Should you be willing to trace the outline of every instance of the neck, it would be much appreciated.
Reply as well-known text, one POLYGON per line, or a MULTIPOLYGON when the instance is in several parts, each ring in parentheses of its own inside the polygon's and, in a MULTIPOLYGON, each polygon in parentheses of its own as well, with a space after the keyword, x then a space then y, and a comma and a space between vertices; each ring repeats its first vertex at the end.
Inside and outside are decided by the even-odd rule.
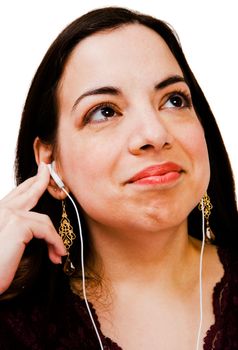
POLYGON ((166 283, 171 283, 181 282, 183 278, 187 278, 191 265, 194 260, 194 256, 199 254, 199 246, 194 239, 189 238, 187 231, 187 223, 185 222, 177 227, 158 232, 131 232, 127 233, 107 230, 99 228, 91 227, 92 242, 96 253, 94 266, 102 266, 103 278, 113 284, 121 283, 128 281, 138 283, 151 283, 158 281, 166 283))

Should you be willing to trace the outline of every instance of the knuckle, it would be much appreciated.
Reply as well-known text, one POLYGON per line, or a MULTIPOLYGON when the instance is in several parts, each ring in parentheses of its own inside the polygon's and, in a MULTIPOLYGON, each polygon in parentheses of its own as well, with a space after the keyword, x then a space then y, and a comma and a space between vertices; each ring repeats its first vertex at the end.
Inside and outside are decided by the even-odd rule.
POLYGON ((51 233, 55 231, 54 225, 53 224, 49 216, 45 214, 41 214, 43 215, 43 219, 45 226, 48 232, 49 231, 51 233))
POLYGON ((43 187, 42 180, 41 182, 39 181, 35 181, 31 187, 30 190, 32 194, 35 198, 39 198, 42 193, 46 189, 47 185, 46 183, 43 187))
POLYGON ((40 214, 44 221, 49 224, 52 224, 50 218, 47 214, 40 214))
POLYGON ((0 218, 1 222, 4 218, 4 220, 9 219, 14 216, 15 216, 15 214, 14 210, 8 207, 4 206, 1 206, 3 207, 0 207, 0 218))
MULTIPOLYGON (((44 239, 48 241, 52 241, 53 237, 55 237, 57 234, 53 224, 51 220, 48 215, 44 214, 38 214, 41 215, 41 225, 42 230, 41 232, 41 236, 44 236, 44 239)), ((39 236, 39 231, 38 234, 39 236)))
POLYGON ((30 201, 32 206, 35 206, 37 203, 40 197, 37 191, 33 188, 31 188, 30 190, 29 188, 28 194, 28 198, 30 201))
POLYGON ((52 232, 56 231, 55 230, 54 226, 50 218, 47 214, 41 214, 43 218, 43 221, 44 219, 46 225, 49 231, 50 230, 52 232))

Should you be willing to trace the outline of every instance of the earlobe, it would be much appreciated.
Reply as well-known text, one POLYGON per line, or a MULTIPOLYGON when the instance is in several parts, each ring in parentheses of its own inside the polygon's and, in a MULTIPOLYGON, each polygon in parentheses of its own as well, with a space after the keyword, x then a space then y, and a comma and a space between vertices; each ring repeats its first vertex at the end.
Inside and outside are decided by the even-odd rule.
MULTIPOLYGON (((51 177, 49 184, 47 188, 48 192, 56 199, 60 200, 64 200, 66 197, 67 196, 65 192, 60 188, 58 186, 52 178, 51 177)), ((68 190, 66 187, 66 191, 68 192, 68 190)))

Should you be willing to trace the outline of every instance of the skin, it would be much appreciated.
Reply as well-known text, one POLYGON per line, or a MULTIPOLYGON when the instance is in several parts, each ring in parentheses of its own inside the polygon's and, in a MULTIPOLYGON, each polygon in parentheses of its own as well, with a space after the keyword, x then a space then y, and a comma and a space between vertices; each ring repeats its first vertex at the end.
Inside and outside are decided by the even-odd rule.
MULTIPOLYGON (((180 96, 184 107, 176 109, 169 99, 169 94, 176 94, 181 91, 186 94, 190 94, 188 86, 183 82, 172 84, 156 92, 155 85, 172 76, 183 76, 180 68, 164 41, 154 32, 142 26, 133 25, 104 34, 96 34, 86 39, 78 45, 72 54, 65 69, 58 92, 59 108, 58 152, 54 155, 59 173, 84 210, 96 246, 102 242, 111 246, 111 240, 120 247, 120 243, 129 255, 133 254, 132 245, 136 247, 135 258, 139 247, 147 248, 150 256, 153 252, 152 247, 157 240, 157 248, 162 244, 163 250, 166 242, 176 241, 179 236, 183 241, 187 241, 187 215, 199 202, 206 190, 209 180, 209 165, 207 149, 203 130, 193 108, 189 108, 180 96), (180 165, 183 171, 176 181, 159 185, 145 185, 129 184, 128 180, 137 172, 151 165, 163 164, 169 160, 180 165), (98 105, 109 101, 114 107, 116 115, 105 121, 100 111, 94 113, 89 122, 85 123, 88 112, 98 105), (120 91, 119 95, 103 94, 84 97, 72 111, 75 102, 84 92, 103 86, 117 87, 120 91)), ((52 155, 48 147, 38 144, 39 159, 47 162, 52 155)))
MULTIPOLYGON (((58 89, 59 121, 57 149, 53 155, 52 146, 45 146, 37 137, 34 147, 37 162, 49 163, 55 158, 57 170, 67 187, 74 195, 84 210, 95 251, 95 271, 99 265, 103 270, 102 300, 91 297, 98 314, 103 332, 119 343, 122 348, 127 350, 153 348, 190 350, 195 345, 199 319, 198 308, 199 300, 198 277, 200 250, 200 242, 190 238, 187 229, 187 216, 199 202, 207 188, 210 174, 207 148, 202 127, 190 102, 189 89, 185 82, 180 81, 158 89, 154 87, 170 77, 183 77, 181 69, 162 38, 150 29, 140 25, 128 25, 112 31, 95 34, 85 39, 76 46, 67 63, 58 89), (183 169, 176 178, 170 181, 141 183, 129 183, 130 178, 147 166, 164 164, 166 162, 175 162, 183 169), (87 91, 105 86, 116 87, 119 92, 115 94, 106 92, 82 97, 87 91), (105 110, 91 111, 106 101, 111 106, 106 111, 111 116, 105 119, 105 110), (107 299, 109 289, 111 300, 107 299)), ((214 321, 211 302, 213 286, 222 275, 223 271, 214 247, 207 247, 204 259, 204 312, 202 336, 214 321)), ((21 205, 21 211, 26 215, 47 186, 50 193, 60 201, 65 195, 50 178, 44 165, 39 173, 31 182, 39 189, 35 192, 27 188, 28 197, 32 198, 32 206, 21 205)), ((50 241, 47 229, 44 237, 52 250, 50 256, 55 263, 64 253, 57 239, 52 229, 50 241)), ((20 195, 18 188, 10 201, 12 209, 20 195)), ((16 266, 24 249, 22 245, 14 262, 16 266)), ((30 217, 18 218, 23 225, 30 217)), ((39 230, 30 228, 31 238, 39 230)), ((26 241, 23 232, 21 244, 26 241)), ((77 293, 77 282, 74 287, 77 293)), ((8 284, 11 279, 8 275, 8 284)))
POLYGON ((52 262, 56 264, 61 263, 61 257, 66 254, 65 248, 50 219, 48 216, 30 211, 36 204, 41 196, 45 191, 49 183, 49 173, 45 165, 40 164, 37 175, 27 180, 11 192, 0 201, 0 258, 0 274, 1 278, 0 283, 0 295, 8 288, 12 281, 26 246, 33 237, 45 240, 48 246, 49 256, 52 262))
MULTIPOLYGON (((71 54, 62 77, 58 91, 59 113, 58 150, 54 156, 58 172, 85 212, 96 254, 94 269, 102 265, 105 290, 110 289, 111 300, 104 305, 108 295, 102 293, 101 302, 92 296, 91 300, 96 308, 104 333, 114 339, 125 349, 161 348, 166 349, 178 348, 177 340, 182 338, 181 349, 191 349, 195 344, 199 318, 198 312, 199 294, 198 273, 199 267, 200 243, 190 238, 187 231, 187 216, 201 199, 208 185, 210 173, 207 149, 203 130, 194 110, 180 93, 190 95, 189 87, 182 81, 155 90, 156 85, 170 77, 183 76, 180 68, 164 41, 150 29, 139 25, 130 25, 109 32, 96 34, 82 41, 71 54), (178 179, 160 184, 149 184, 127 183, 135 173, 149 166, 169 161, 179 164, 183 170, 178 179), (119 94, 105 93, 82 96, 89 91, 106 86, 116 87, 119 94), (100 109, 93 109, 106 101, 114 107, 106 111, 112 116, 107 119, 100 109), (179 95, 181 104, 179 108, 172 103, 170 96, 179 95), (181 321, 172 331, 171 326, 176 318, 181 321), (148 329, 146 337, 141 338, 145 328, 148 329), (158 328, 165 337, 157 336, 158 328)), ((213 270, 206 269, 204 284, 207 291, 204 303, 206 310, 203 326, 203 336, 214 320, 211 305, 212 288, 223 272, 214 248, 206 248, 205 259, 213 263, 213 270)), ((48 162, 52 157, 52 151, 36 139, 35 148, 39 159, 48 162)), ((51 192, 56 198, 61 192, 51 192)))

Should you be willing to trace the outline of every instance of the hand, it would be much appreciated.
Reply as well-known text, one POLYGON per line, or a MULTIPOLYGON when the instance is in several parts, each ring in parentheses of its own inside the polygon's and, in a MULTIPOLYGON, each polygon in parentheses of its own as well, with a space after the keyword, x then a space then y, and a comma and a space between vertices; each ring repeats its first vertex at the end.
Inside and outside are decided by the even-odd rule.
POLYGON ((0 201, 0 294, 4 292, 10 285, 13 279, 23 254, 26 246, 33 237, 40 239, 44 239, 47 243, 50 260, 56 264, 61 262, 61 257, 67 253, 62 240, 55 229, 49 217, 46 215, 30 211, 37 203, 39 199, 45 191, 50 181, 50 175, 46 165, 43 162, 39 167, 37 175, 28 179, 11 192, 0 201))

